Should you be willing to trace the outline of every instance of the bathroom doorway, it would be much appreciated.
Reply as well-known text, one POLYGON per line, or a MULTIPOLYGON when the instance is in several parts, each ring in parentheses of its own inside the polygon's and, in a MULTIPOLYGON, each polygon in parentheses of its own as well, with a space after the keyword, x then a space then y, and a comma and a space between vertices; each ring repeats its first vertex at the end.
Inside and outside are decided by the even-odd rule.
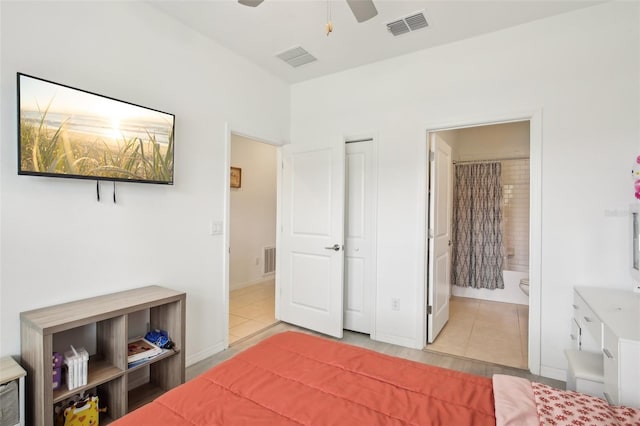
MULTIPOLYGON (((528 297, 530 206, 530 120, 519 121, 431 132, 451 147, 453 163, 453 195, 451 263, 449 267, 451 279, 449 306, 449 319, 440 333, 426 349, 528 370, 528 357, 529 301, 528 297), (468 207, 472 215, 476 207, 466 205, 465 198, 455 191, 466 190, 471 198, 479 196, 478 181, 466 176, 471 168, 480 168, 495 163, 501 190, 500 208, 497 214, 501 216, 496 244, 501 245, 500 273, 495 285, 486 285, 484 276, 475 281, 459 270, 475 268, 468 263, 453 264, 469 251, 461 247, 463 238, 456 238, 456 227, 464 215, 461 210, 468 207)), ((458 226, 458 235, 470 236, 471 232, 469 226, 458 226)))

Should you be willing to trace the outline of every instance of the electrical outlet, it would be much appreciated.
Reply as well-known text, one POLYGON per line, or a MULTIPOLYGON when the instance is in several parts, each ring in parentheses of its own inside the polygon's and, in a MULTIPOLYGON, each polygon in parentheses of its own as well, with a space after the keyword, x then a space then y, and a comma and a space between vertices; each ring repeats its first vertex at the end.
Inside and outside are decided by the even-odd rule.
POLYGON ((261 258, 257 257, 255 259, 255 264, 257 267, 260 263, 260 259, 261 258))
POLYGON ((391 309, 395 311, 399 311, 400 309, 400 299, 398 298, 392 298, 391 301, 391 309))

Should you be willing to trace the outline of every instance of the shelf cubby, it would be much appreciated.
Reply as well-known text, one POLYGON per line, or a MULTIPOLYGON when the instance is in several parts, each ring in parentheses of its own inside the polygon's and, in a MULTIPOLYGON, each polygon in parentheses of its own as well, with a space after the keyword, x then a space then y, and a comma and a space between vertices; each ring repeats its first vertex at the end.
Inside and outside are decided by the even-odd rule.
POLYGON ((140 288, 62 304, 21 313, 21 354, 23 366, 27 371, 27 424, 53 426, 53 405, 84 391, 96 389, 102 406, 108 406, 108 415, 101 417, 101 423, 107 423, 148 402, 162 393, 183 383, 185 379, 185 361, 184 354, 186 293, 158 286, 140 288), (89 359, 87 385, 68 390, 65 383, 59 390, 52 390, 52 366, 51 357, 54 349, 66 343, 76 328, 85 340, 88 333, 94 338, 90 342, 81 341, 76 345, 96 349, 89 359), (128 322, 129 316, 139 316, 141 312, 148 313, 150 329, 165 329, 175 344, 175 349, 162 354, 141 365, 129 369, 127 363, 128 322), (149 367, 148 383, 128 392, 129 375, 144 367, 149 367))
POLYGON ((65 384, 57 390, 53 390, 53 403, 57 403, 66 399, 74 395, 102 384, 113 380, 124 375, 124 370, 117 368, 107 361, 90 357, 88 365, 88 374, 87 385, 81 386, 68 391, 68 389, 65 384))
POLYGON ((129 391, 128 399, 129 401, 129 410, 132 411, 144 405, 149 401, 154 399, 163 394, 166 390, 163 389, 151 382, 147 382, 149 383, 144 384, 129 391))

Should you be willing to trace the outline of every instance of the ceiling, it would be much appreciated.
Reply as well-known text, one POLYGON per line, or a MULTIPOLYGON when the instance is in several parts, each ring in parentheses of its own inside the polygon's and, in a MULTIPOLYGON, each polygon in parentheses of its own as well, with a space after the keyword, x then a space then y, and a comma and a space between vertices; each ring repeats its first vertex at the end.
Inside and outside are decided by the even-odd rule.
POLYGON ((257 8, 240 5, 236 0, 175 1, 152 1, 152 5, 223 46, 246 58, 289 83, 299 82, 385 59, 491 32, 600 3, 602 0, 587 1, 577 0, 503 0, 495 1, 473 0, 428 1, 374 0, 378 12, 377 16, 363 23, 357 23, 345 0, 330 0, 334 31, 326 37, 327 0, 266 0, 257 8), (422 10, 430 26, 423 29, 394 37, 388 32, 385 24, 422 10), (301 46, 319 60, 294 68, 279 59, 275 55, 295 46, 301 46))

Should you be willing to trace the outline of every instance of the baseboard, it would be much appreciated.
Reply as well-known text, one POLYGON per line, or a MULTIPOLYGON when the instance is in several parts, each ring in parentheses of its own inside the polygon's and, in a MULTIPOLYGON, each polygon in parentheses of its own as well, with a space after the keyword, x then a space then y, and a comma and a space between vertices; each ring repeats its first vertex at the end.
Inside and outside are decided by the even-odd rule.
POLYGON ((208 348, 186 357, 185 360, 186 367, 189 367, 224 350, 225 346, 224 341, 222 341, 212 346, 212 347, 208 348))
POLYGON ((242 283, 230 283, 230 291, 236 290, 254 285, 273 280, 275 275, 276 274, 268 274, 258 279, 242 283))
POLYGON ((545 366, 541 366, 540 372, 540 376, 566 382, 566 370, 552 367, 545 366))
POLYGON ((416 346, 415 340, 410 338, 400 336, 392 335, 376 332, 374 337, 373 335, 371 336, 372 340, 388 343, 409 348, 415 348, 422 349, 422 345, 416 346))

